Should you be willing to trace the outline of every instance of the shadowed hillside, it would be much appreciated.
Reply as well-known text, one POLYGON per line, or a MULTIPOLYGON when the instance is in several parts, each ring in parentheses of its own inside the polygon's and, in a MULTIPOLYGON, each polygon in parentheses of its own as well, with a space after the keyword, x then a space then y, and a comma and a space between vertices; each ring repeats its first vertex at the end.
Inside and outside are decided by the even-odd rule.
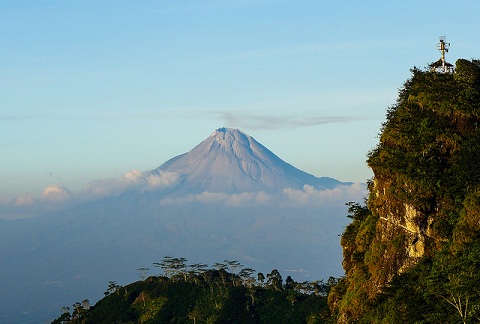
POLYGON ((105 297, 91 308, 87 299, 73 304, 72 309, 65 307, 62 315, 52 323, 65 323, 260 323, 325 323, 330 318, 326 300, 326 295, 330 286, 334 281, 333 277, 326 283, 322 281, 312 282, 295 282, 289 275, 285 280, 276 268, 266 275, 260 272, 255 275, 255 270, 243 267, 238 261, 227 261, 215 264, 215 269, 207 269, 207 265, 199 263, 187 266, 185 258, 165 257, 162 261, 155 264, 163 269, 164 276, 152 276, 144 280, 122 287, 111 281, 105 293, 105 297))

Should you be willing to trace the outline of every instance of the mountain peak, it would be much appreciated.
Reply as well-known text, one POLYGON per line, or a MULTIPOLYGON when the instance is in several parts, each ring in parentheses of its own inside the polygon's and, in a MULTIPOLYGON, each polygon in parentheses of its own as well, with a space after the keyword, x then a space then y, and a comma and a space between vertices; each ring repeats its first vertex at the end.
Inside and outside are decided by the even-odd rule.
POLYGON ((234 146, 239 145, 247 147, 251 146, 251 137, 247 135, 243 132, 238 129, 228 128, 222 127, 213 132, 211 136, 221 147, 229 149, 235 149, 234 146))
POLYGON ((177 174, 180 181, 175 191, 184 193, 219 192, 227 194, 249 192, 282 192, 285 188, 301 189, 307 184, 319 189, 332 188, 342 183, 330 178, 318 178, 300 170, 285 162, 257 141, 252 137, 237 129, 222 127, 213 132, 210 136, 188 152, 173 158, 151 172, 155 174, 166 172, 177 174))

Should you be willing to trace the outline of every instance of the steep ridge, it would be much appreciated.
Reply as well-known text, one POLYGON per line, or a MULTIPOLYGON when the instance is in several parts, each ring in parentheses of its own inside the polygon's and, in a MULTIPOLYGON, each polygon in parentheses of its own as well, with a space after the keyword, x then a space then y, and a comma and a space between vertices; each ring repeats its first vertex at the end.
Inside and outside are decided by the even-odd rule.
POLYGON ((343 261, 346 277, 330 294, 330 306, 337 314, 337 323, 476 323, 480 321, 480 278, 478 268, 480 258, 480 134, 480 61, 457 60, 454 74, 442 74, 414 69, 412 78, 406 82, 395 105, 388 110, 378 147, 369 153, 368 162, 374 173, 374 179, 369 184, 370 195, 366 206, 350 204, 350 216, 353 220, 342 235, 343 261))
POLYGON ((306 183, 318 189, 330 189, 343 183, 328 177, 318 178, 300 170, 285 162, 250 136, 237 129, 225 128, 219 128, 206 139, 190 151, 186 153, 173 158, 151 172, 151 174, 158 174, 164 172, 177 174, 180 180, 179 184, 175 189, 176 193, 198 193, 203 191, 228 193, 255 192, 263 191, 270 193, 278 193, 287 188, 301 190, 306 183))

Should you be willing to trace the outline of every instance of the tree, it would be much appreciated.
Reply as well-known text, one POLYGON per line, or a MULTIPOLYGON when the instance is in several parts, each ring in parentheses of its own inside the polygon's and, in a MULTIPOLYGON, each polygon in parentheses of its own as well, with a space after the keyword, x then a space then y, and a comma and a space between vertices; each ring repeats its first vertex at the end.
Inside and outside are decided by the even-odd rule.
POLYGON ((255 273, 255 270, 251 268, 243 268, 239 273, 239 275, 243 282, 245 284, 248 286, 253 284, 254 283, 254 279, 252 277, 253 273, 255 273))
POLYGON ((356 202, 352 202, 345 203, 348 207, 347 212, 348 210, 348 214, 347 217, 352 219, 354 220, 358 220, 360 221, 367 217, 370 213, 367 206, 363 206, 356 202))
POLYGON ((196 278, 199 274, 200 276, 201 274, 205 281, 206 280, 206 276, 203 274, 205 273, 207 268, 207 264, 201 263, 195 263, 190 265, 187 267, 191 270, 188 271, 190 275, 194 278, 196 278))
POLYGON ((229 271, 230 271, 235 274, 237 273, 237 269, 241 268, 243 266, 239 261, 235 260, 230 261, 228 260, 224 260, 224 262, 226 265, 226 270, 229 271))
POLYGON ((213 266, 215 266, 213 267, 219 270, 223 269, 223 270, 227 269, 227 264, 223 263, 221 263, 217 262, 216 264, 215 262, 213 266))
MULTIPOLYGON (((73 308, 72 317, 74 319, 79 319, 83 317, 86 311, 87 310, 83 307, 83 303, 77 302, 73 304, 73 308)), ((87 302, 89 301, 87 300, 86 300, 87 302)), ((88 305, 89 307, 89 304, 88 305)))
POLYGON ((313 289, 311 282, 307 281, 303 281, 305 282, 295 283, 295 290, 303 294, 311 294, 313 289))
POLYGON ((182 257, 178 258, 179 257, 173 257, 167 256, 163 258, 163 260, 155 264, 153 266, 162 268, 164 275, 169 278, 174 278, 178 275, 183 275, 185 281, 187 281, 186 264, 187 259, 182 257))
POLYGON ((282 284, 283 280, 281 275, 279 271, 276 269, 275 269, 270 272, 272 273, 267 274, 267 285, 271 286, 272 287, 277 291, 282 291, 282 284))
MULTIPOLYGON (((330 287, 328 283, 327 285, 323 280, 316 280, 311 283, 312 285, 313 293, 317 296, 325 296, 328 294, 329 288, 330 287)), ((329 277, 332 278, 334 277, 329 277)))
POLYGON ((266 278, 265 277, 263 273, 261 272, 260 271, 257 275, 257 279, 260 283, 262 286, 266 278))
POLYGON ((478 288, 480 284, 480 275, 478 271, 480 256, 480 243, 467 245, 463 251, 455 255, 445 252, 438 255, 433 264, 432 270, 427 280, 429 290, 434 294, 442 299, 455 309, 456 314, 458 315, 463 323, 469 323, 469 321, 476 321, 480 320, 480 315, 476 308, 480 303, 480 292, 478 288))
POLYGON ((285 281, 285 289, 289 290, 294 288, 295 286, 295 282, 290 275, 288 276, 287 277, 285 281))
POLYGON ((51 324, 65 324, 70 322, 71 320, 70 309, 71 308, 63 306, 61 310, 62 314, 56 319, 54 321, 53 320, 51 324))
POLYGON ((252 276, 255 271, 254 269, 248 268, 243 268, 239 273, 239 275, 242 280, 244 286, 246 286, 248 295, 251 299, 251 303, 253 307, 255 303, 255 295, 256 291, 255 280, 252 276))
POLYGON ((105 296, 107 296, 115 292, 117 292, 120 287, 121 286, 117 285, 116 281, 109 281, 109 284, 106 291, 104 293, 105 296))
POLYGON ((88 299, 84 299, 81 304, 82 304, 83 309, 88 310, 90 309, 90 303, 88 299))
POLYGON ((201 317, 202 313, 199 307, 194 307, 193 309, 188 312, 188 318, 193 320, 193 323, 196 324, 197 319, 201 317))
POLYGON ((139 272, 139 277, 144 281, 146 279, 148 271, 149 271, 149 268, 145 267, 142 267, 137 269, 139 272))

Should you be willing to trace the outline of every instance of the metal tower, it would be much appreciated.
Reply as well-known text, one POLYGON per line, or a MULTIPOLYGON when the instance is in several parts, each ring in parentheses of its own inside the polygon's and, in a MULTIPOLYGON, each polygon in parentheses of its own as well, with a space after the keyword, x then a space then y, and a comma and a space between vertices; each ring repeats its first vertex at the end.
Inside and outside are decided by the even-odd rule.
POLYGON ((449 51, 450 45, 451 44, 446 42, 446 37, 444 36, 440 36, 439 39, 439 43, 437 43, 437 48, 441 53, 441 58, 437 61, 431 64, 430 65, 431 71, 433 72, 444 73, 449 73, 453 72, 453 65, 449 63, 445 60, 445 53, 449 51))

